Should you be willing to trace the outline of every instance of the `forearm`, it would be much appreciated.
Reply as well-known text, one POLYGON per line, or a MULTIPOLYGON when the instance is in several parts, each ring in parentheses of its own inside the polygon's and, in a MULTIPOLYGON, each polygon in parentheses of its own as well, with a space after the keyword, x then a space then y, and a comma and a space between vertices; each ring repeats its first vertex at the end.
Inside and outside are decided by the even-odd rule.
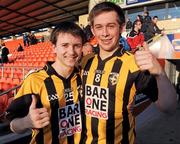
POLYGON ((28 121, 27 118, 28 117, 23 117, 25 118, 17 118, 11 121, 10 123, 10 127, 11 131, 15 132, 16 133, 22 133, 26 131, 30 128, 32 127, 30 126, 28 121))
POLYGON ((177 97, 176 92, 174 87, 171 83, 164 71, 158 76, 156 76, 157 83, 158 87, 158 98, 157 105, 161 111, 166 112, 172 112, 176 109, 177 103, 177 97))

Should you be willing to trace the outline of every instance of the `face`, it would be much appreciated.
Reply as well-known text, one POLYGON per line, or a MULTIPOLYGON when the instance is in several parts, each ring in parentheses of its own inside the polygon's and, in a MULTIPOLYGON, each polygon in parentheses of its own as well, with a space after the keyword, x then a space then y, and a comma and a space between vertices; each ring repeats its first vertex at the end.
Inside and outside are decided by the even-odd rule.
POLYGON ((93 49, 90 43, 88 42, 84 44, 83 47, 83 56, 87 55, 93 52, 93 49))
POLYGON ((158 19, 156 18, 154 18, 153 21, 155 24, 157 23, 158 19))
POLYGON ((119 43, 119 40, 120 34, 122 31, 118 22, 118 17, 116 12, 112 11, 110 12, 104 12, 98 15, 94 18, 94 22, 92 27, 92 31, 96 38, 100 48, 100 51, 112 51, 116 49, 119 43))
POLYGON ((55 50, 56 55, 57 53, 56 61, 60 66, 64 66, 66 67, 73 68, 80 57, 82 52, 82 40, 81 38, 77 36, 73 36, 72 34, 66 33, 60 33, 58 36, 56 45, 54 46, 55 50))
POLYGON ((141 22, 137 22, 136 25, 137 29, 140 30, 142 26, 141 22))

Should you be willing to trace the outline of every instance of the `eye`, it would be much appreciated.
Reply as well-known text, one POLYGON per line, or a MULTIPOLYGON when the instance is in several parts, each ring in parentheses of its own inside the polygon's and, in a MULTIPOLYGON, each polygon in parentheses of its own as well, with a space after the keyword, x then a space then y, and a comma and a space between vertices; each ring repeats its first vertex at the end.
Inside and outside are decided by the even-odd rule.
POLYGON ((76 47, 74 48, 82 48, 82 44, 78 44, 74 46, 76 47))
POLYGON ((101 25, 97 25, 96 24, 95 29, 99 30, 103 28, 102 27, 101 25))
POLYGON ((109 26, 108 24, 108 28, 115 28, 115 25, 114 24, 110 24, 109 26))
POLYGON ((62 43, 62 47, 67 48, 68 47, 68 43, 64 43, 63 45, 62 43))

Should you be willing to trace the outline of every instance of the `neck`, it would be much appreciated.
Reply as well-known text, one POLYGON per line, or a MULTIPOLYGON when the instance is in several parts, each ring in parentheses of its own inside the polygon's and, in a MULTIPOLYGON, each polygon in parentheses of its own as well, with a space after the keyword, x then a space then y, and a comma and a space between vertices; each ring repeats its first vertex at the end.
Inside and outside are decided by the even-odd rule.
POLYGON ((100 51, 99 55, 101 58, 103 60, 113 55, 114 52, 118 49, 119 45, 116 47, 116 48, 110 51, 104 50, 101 48, 100 47, 100 51))
POLYGON ((134 30, 134 31, 139 32, 139 29, 135 27, 134 30))
POLYGON ((56 61, 56 62, 52 64, 52 66, 58 74, 65 78, 68 78, 71 74, 73 72, 74 68, 65 66, 61 64, 56 61))

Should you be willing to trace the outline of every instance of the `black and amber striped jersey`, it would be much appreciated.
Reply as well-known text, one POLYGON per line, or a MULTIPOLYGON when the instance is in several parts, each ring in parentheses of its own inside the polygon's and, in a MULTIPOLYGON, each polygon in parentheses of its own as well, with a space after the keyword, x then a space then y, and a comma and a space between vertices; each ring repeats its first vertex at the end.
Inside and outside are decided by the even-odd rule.
POLYGON ((87 60, 85 66, 84 64, 82 72, 83 96, 83 100, 85 111, 84 113, 85 115, 82 120, 83 126, 82 130, 81 143, 86 144, 133 144, 135 139, 135 127, 134 118, 131 113, 127 108, 128 104, 132 102, 134 98, 136 91, 141 92, 149 96, 153 101, 157 100, 158 94, 156 79, 147 72, 141 72, 135 63, 134 57, 131 53, 126 52, 119 48, 113 55, 102 61, 98 54, 96 54, 87 60))
POLYGON ((23 117, 27 115, 32 100, 31 95, 33 94, 38 98, 37 104, 37 108, 46 107, 50 116, 50 124, 44 128, 36 130, 32 130, 32 139, 31 143, 36 144, 59 144, 57 143, 66 144, 79 144, 81 133, 82 127, 80 105, 80 99, 82 95, 82 85, 80 73, 77 69, 74 69, 73 73, 66 79, 56 73, 56 72, 51 65, 52 64, 48 64, 42 69, 32 73, 25 79, 14 100, 9 107, 7 111, 7 117, 11 119, 23 117))

